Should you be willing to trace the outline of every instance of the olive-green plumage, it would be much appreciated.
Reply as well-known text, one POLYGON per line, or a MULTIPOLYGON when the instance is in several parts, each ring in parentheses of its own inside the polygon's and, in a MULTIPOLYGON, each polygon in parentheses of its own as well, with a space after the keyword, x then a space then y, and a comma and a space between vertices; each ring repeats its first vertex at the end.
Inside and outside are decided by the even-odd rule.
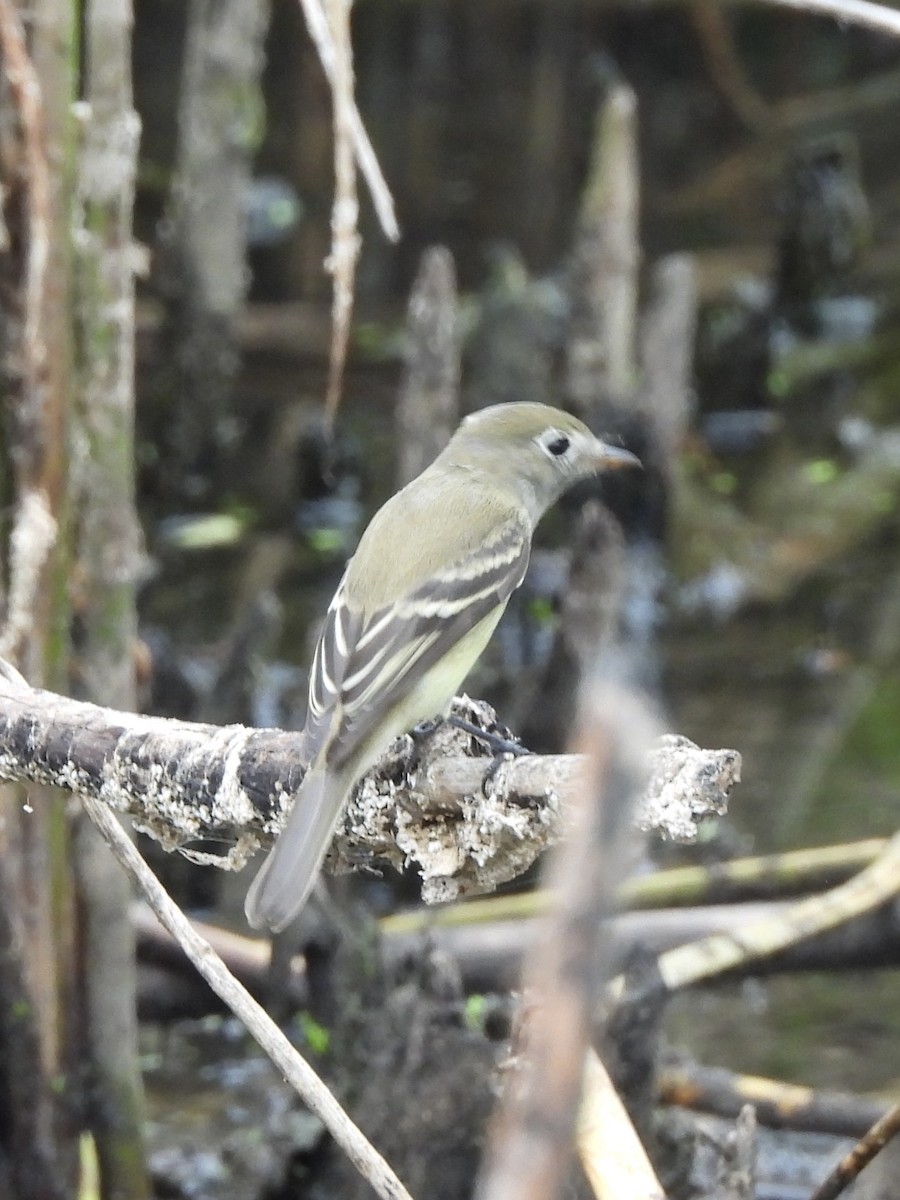
POLYGON ((304 753, 309 767, 284 829, 248 893, 245 910, 252 925, 279 930, 300 910, 313 884, 349 791, 392 740, 419 722, 443 713, 483 650, 526 569, 534 527, 546 509, 575 481, 605 468, 635 464, 635 456, 602 443, 577 418, 549 406, 522 403, 491 407, 466 418, 435 462, 383 506, 366 529, 328 611, 311 670, 304 753))

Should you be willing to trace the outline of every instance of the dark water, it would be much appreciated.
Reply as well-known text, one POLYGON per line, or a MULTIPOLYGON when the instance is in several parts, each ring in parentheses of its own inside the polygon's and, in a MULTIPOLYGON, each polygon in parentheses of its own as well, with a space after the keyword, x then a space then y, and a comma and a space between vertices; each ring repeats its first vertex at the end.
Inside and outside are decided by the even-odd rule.
MULTIPOLYGON (((896 653, 878 656, 858 628, 852 634, 835 615, 849 608, 852 625, 864 625, 896 586, 895 537, 846 563, 835 564, 818 586, 789 601, 739 616, 716 628, 669 633, 664 640, 674 726, 705 744, 738 746, 744 758, 743 781, 735 791, 723 831, 739 852, 776 851, 892 834, 897 826, 900 744, 896 732, 900 716, 896 653)), ((900 1010, 896 970, 865 972, 797 974, 701 990, 678 998, 670 1011, 670 1036, 703 1060, 815 1086, 893 1092, 900 1073, 900 1010)))

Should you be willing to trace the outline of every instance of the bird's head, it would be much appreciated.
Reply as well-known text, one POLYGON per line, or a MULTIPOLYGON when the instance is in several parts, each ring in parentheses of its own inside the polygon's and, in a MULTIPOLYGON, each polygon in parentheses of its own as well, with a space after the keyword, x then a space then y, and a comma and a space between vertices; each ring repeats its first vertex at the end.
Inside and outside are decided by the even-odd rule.
POLYGON ((445 452, 452 461, 471 464, 492 474, 500 486, 506 483, 518 490, 533 519, 537 519, 562 493, 579 480, 607 470, 641 465, 639 459, 628 450, 608 444, 599 438, 579 419, 559 409, 536 403, 509 403, 486 408, 465 417, 445 452))

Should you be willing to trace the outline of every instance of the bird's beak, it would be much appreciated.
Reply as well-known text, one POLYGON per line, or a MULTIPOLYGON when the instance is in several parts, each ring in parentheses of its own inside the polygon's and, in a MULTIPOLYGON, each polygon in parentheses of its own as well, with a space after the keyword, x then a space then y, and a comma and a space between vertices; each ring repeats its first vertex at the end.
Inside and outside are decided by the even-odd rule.
POLYGON ((641 460, 633 453, 623 448, 611 446, 598 440, 594 456, 595 463, 598 470, 614 470, 622 468, 642 467, 641 460))

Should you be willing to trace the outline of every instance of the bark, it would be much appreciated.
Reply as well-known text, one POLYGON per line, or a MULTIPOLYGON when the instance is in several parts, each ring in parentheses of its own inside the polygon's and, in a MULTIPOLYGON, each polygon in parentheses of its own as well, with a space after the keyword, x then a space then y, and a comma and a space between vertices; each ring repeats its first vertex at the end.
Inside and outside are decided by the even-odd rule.
MULTIPOLYGON (((64 680, 69 616, 66 583, 69 573, 66 472, 71 398, 70 270, 70 164, 74 152, 72 113, 77 12, 66 0, 38 0, 28 7, 5 0, 0 6, 0 33, 6 112, 13 113, 4 150, 5 213, 9 236, 2 264, 3 367, 9 379, 2 473, 9 483, 13 521, 8 544, 0 544, 0 567, 6 566, 8 608, 1 614, 0 641, 33 678, 54 684, 64 680)), ((26 807, 18 789, 1 789, 2 867, 0 874, 0 987, 3 1011, 0 1083, 0 1174, 14 1200, 50 1200, 76 1194, 78 1165, 76 1128, 81 1097, 76 1067, 78 1049, 71 860, 65 811, 44 788, 31 789, 26 807)))

